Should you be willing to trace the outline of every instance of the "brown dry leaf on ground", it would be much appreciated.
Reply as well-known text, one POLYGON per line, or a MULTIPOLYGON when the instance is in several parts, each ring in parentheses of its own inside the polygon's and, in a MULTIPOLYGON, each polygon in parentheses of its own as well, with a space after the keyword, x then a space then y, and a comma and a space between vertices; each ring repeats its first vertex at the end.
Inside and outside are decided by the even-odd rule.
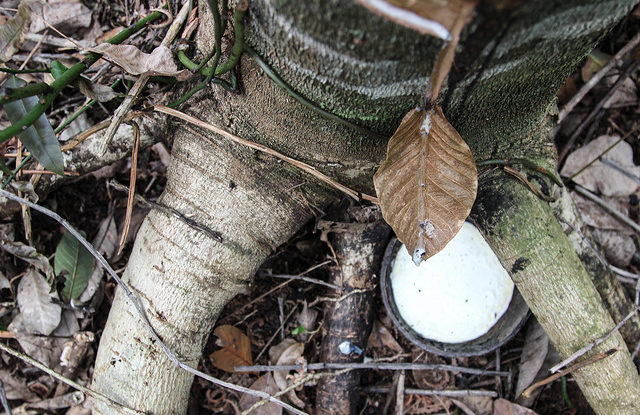
POLYGON ((538 415, 537 413, 527 408, 513 403, 507 400, 503 399, 497 399, 494 403, 494 408, 493 415, 538 415))
MULTIPOLYGON (((265 392, 271 395, 273 395, 279 391, 279 389, 273 378, 272 373, 267 373, 267 374, 258 378, 250 387, 250 389, 265 392)), ((255 409, 250 413, 253 415, 282 415, 283 409, 281 406, 271 403, 267 403, 255 409)), ((259 400, 259 398, 248 394, 243 394, 239 401, 240 410, 246 410, 259 400)))
POLYGON ((25 276, 23 276, 18 286, 17 301, 23 320, 23 324, 30 334, 39 334, 47 336, 53 332, 60 323, 62 310, 61 306, 53 302, 54 297, 50 292, 50 287, 45 278, 34 269, 30 269, 25 276))
POLYGON ((28 32, 31 21, 31 13, 29 7, 23 2, 21 2, 18 8, 18 12, 10 19, 0 26, 0 62, 6 62, 18 51, 24 40, 24 38, 28 32))
POLYGON ((50 25, 65 33, 73 34, 80 29, 90 27, 92 15, 92 11, 78 0, 54 0, 42 5, 42 7, 34 11, 32 21, 30 28, 30 33, 37 33, 45 29, 50 25))
POLYGON ((250 346, 250 341, 244 332, 230 325, 223 325, 218 327, 214 330, 214 334, 219 338, 217 344, 223 347, 223 348, 212 353, 210 357, 214 366, 220 369, 231 373, 235 372, 235 366, 253 365, 250 346))
MULTIPOLYGON (((275 362, 274 365, 285 365, 298 364, 304 361, 303 355, 304 353, 304 343, 300 343, 290 338, 287 338, 277 345, 273 346, 269 351, 269 357, 271 362, 275 362)), ((289 371, 273 371, 273 375, 276 385, 282 390, 288 387, 290 382, 290 378, 289 371)), ((291 390, 286 394, 292 403, 300 407, 304 407, 304 402, 299 399, 295 393, 295 390, 291 390)))
POLYGON ((531 319, 529 323, 525 338, 525 341, 521 355, 515 396, 518 397, 527 387, 533 383, 545 360, 548 352, 549 342, 548 337, 537 320, 531 319))
POLYGON ((406 115, 389 142, 386 159, 374 176, 374 183, 384 219, 394 230, 399 240, 406 245, 416 265, 439 252, 458 232, 469 214, 477 193, 477 172, 474 159, 469 147, 446 119, 439 106, 430 111, 415 108, 406 115))
MULTIPOLYGON (((588 144, 569 154, 561 171, 562 176, 569 177, 575 174, 591 162, 601 156, 621 166, 637 176, 640 176, 640 168, 633 163, 633 149, 626 141, 621 141, 603 155, 606 150, 621 138, 617 136, 602 135, 588 144)), ((589 190, 607 196, 622 196, 626 197, 638 188, 638 184, 632 179, 608 165, 599 160, 592 164, 573 179, 577 183, 589 190)))
MULTIPOLYGON (((569 155, 561 172, 563 176, 569 177, 578 172, 594 160, 598 159, 582 172, 576 176, 573 180, 587 189, 600 194, 602 199, 608 204, 623 214, 627 214, 629 195, 636 192, 638 188, 638 183, 607 163, 613 163, 623 168, 634 175, 640 176, 640 167, 635 165, 633 161, 633 150, 630 144, 624 141, 619 142, 619 137, 605 135, 597 138, 569 155), (605 153, 604 152, 615 144, 615 146, 605 153)), ((602 207, 572 191, 571 195, 577 206, 586 224, 594 228, 593 235, 597 242, 602 247, 608 261, 617 266, 624 267, 628 265, 636 249, 632 236, 633 231, 611 215, 604 211, 602 207)))
POLYGON ((379 320, 375 320, 373 324, 372 330, 367 343, 368 347, 372 348, 381 349, 385 346, 397 354, 405 352, 403 349, 390 332, 379 320))
POLYGON ((181 75, 188 74, 189 71, 182 70, 178 70, 171 51, 167 46, 158 46, 150 53, 145 53, 133 45, 116 45, 103 43, 93 48, 89 48, 88 51, 101 54, 104 59, 120 67, 128 73, 133 75, 166 76, 174 76, 182 79, 181 75))

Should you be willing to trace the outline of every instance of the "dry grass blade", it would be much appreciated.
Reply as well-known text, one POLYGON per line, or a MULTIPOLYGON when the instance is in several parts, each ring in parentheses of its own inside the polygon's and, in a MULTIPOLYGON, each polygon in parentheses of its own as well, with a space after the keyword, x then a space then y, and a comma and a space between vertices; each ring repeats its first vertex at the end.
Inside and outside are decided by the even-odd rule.
POLYGON ((407 114, 389 142, 386 159, 374 176, 374 183, 384 218, 391 225, 399 240, 406 244, 416 264, 440 251, 456 235, 470 211, 477 193, 477 172, 473 156, 468 146, 444 116, 439 106, 430 111, 415 109, 407 114))
POLYGON ((130 173, 130 182, 127 203, 125 219, 124 225, 119 243, 119 246, 116 255, 120 255, 125 246, 130 228, 134 202, 137 176, 137 168, 138 154, 140 142, 140 129, 138 125, 135 121, 130 121, 134 129, 134 143, 132 151, 130 173))
POLYGON ((356 200, 363 199, 377 204, 377 199, 369 195, 359 193, 335 181, 317 170, 312 166, 287 156, 268 147, 245 139, 235 135, 225 130, 184 113, 162 105, 157 105, 152 108, 156 111, 170 115, 179 118, 192 124, 220 135, 234 142, 254 149, 276 157, 299 168, 315 177, 319 180, 341 191, 356 200))

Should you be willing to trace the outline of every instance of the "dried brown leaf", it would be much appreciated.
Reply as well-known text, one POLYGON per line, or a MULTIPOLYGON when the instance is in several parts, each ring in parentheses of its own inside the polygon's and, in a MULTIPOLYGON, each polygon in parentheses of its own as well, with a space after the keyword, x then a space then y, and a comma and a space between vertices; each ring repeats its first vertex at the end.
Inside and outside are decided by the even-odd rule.
POLYGON ((418 108, 408 112, 389 142, 386 159, 374 176, 374 183, 384 218, 394 230, 398 239, 406 245, 416 264, 436 254, 456 235, 470 212, 477 193, 477 172, 473 156, 468 146, 444 116, 439 106, 428 112, 418 108))
POLYGON ((315 310, 308 307, 306 299, 303 303, 303 309, 298 313, 297 318, 297 322, 301 325, 308 331, 312 331, 318 316, 318 311, 315 310))
POLYGON ((388 348, 396 353, 402 353, 405 351, 396 340, 387 328, 378 320, 374 321, 372 330, 367 343, 369 347, 377 348, 380 349, 384 347, 388 348))
POLYGON ((498 399, 494 401, 494 408, 493 415, 537 415, 537 413, 527 408, 513 403, 507 400, 503 399, 498 399))
POLYGON ((542 327, 536 319, 531 319, 525 337, 525 343, 522 351, 519 368, 519 372, 515 395, 517 398, 529 386, 533 383, 537 375, 542 367, 548 353, 549 339, 542 327))
MULTIPOLYGON (((278 387, 275 382, 271 373, 267 373, 267 374, 257 379, 250 387, 250 389, 265 392, 271 395, 273 395, 279 391, 278 387)), ((281 406, 271 403, 266 403, 250 412, 251 415, 281 415, 283 410, 281 406)), ((259 400, 260 398, 247 394, 243 394, 239 401, 239 406, 242 411, 246 410, 259 400)))
POLYGON ((476 2, 467 0, 451 0, 447 1, 435 0, 358 0, 356 1, 373 12, 399 24, 413 29, 421 33, 438 37, 444 40, 452 40, 454 36, 455 26, 461 15, 469 14, 468 9, 473 10, 476 2))
POLYGON ((250 347, 250 341, 247 335, 242 331, 230 325, 223 325, 218 327, 214 330, 214 334, 219 338, 219 343, 223 348, 212 353, 210 357, 214 366, 227 372, 235 373, 235 366, 247 366, 253 364, 250 347))
POLYGON ((178 76, 183 75, 186 71, 179 71, 169 48, 165 46, 158 46, 150 53, 145 53, 133 45, 116 45, 103 43, 95 47, 88 49, 91 52, 99 53, 105 59, 120 67, 128 73, 134 75, 141 75, 178 76))
MULTIPOLYGON (((271 357, 275 358, 275 365, 285 365, 296 364, 298 360, 302 355, 304 351, 304 344, 293 341, 293 339, 286 339, 278 345, 273 347, 274 353, 269 352, 271 357)), ((288 371, 274 371, 274 379, 281 390, 286 388, 288 385, 287 377, 288 371)))
POLYGON ((25 37, 28 32, 31 21, 31 12, 26 2, 21 2, 18 7, 18 11, 15 15, 0 26, 0 62, 6 62, 18 51, 23 42, 25 37))
POLYGON ((42 31, 50 25, 55 27, 61 31, 67 33, 76 33, 78 30, 90 27, 92 11, 80 1, 50 1, 45 4, 39 3, 38 6, 33 8, 39 9, 34 14, 34 18, 29 29, 31 33, 37 33, 42 31))
POLYGON ((24 320, 24 325, 30 334, 41 334, 47 336, 51 334, 60 323, 62 310, 61 306, 53 302, 55 297, 50 292, 50 286, 42 275, 38 273, 35 269, 31 268, 22 278, 18 286, 17 295, 17 302, 24 320))

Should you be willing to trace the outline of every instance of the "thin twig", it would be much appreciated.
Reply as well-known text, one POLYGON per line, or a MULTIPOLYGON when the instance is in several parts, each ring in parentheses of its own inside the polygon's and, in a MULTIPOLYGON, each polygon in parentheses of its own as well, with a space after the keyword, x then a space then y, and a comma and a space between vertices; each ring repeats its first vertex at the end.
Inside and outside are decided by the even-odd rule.
MULTIPOLYGON (((404 393, 407 395, 411 394, 415 395, 430 396, 460 397, 482 396, 495 398, 499 396, 496 391, 474 390, 433 390, 410 388, 405 388, 404 393)), ((364 392, 377 393, 386 393, 392 389, 388 387, 364 387, 359 390, 364 392)))
POLYGON ((508 166, 503 166, 503 170, 509 174, 513 176, 522 183, 526 185, 536 196, 543 200, 547 202, 551 202, 555 201, 555 198, 548 196, 543 193, 538 189, 521 173, 519 171, 508 166))
MULTIPOLYGON (((278 397, 283 395, 310 381, 317 380, 326 377, 330 377, 339 375, 347 372, 351 369, 346 369, 336 372, 329 372, 311 373, 306 375, 289 385, 284 389, 277 393, 272 396, 278 397)), ((257 402, 256 402, 249 408, 243 411, 240 415, 246 415, 251 413, 255 409, 269 402, 267 401, 269 400, 263 399, 257 402)))
MULTIPOLYGON (((131 290, 128 285, 124 283, 102 255, 76 230, 64 219, 54 212, 50 210, 4 190, 0 190, 0 195, 36 210, 55 220, 68 230, 96 259, 106 271, 122 289, 135 308, 143 324, 148 330, 152 337, 155 343, 176 366, 192 374, 224 388, 251 395, 262 399, 266 399, 275 404, 283 407, 298 415, 307 415, 306 413, 288 404, 277 399, 265 392, 254 390, 228 382, 215 378, 200 371, 179 360, 175 354, 161 339, 151 324, 145 311, 141 303, 131 290)), ((7 346, 0 345, 0 349, 7 346)))
POLYGON ((405 385, 406 375, 404 370, 401 370, 399 375, 398 380, 395 399, 395 415, 404 415, 404 405, 405 385))
POLYGON ((58 373, 32 358, 0 342, 0 349, 13 356, 41 370, 59 381, 64 383, 77 390, 82 392, 86 395, 107 405, 118 409, 130 414, 143 415, 144 413, 123 405, 98 392, 94 391, 67 378, 58 373))
POLYGON ((640 279, 640 275, 638 274, 633 273, 609 264, 609 269, 613 272, 621 276, 633 279, 634 280, 638 280, 640 279))
MULTIPOLYGON (((204 233, 211 238, 219 242, 223 242, 223 238, 221 233, 195 221, 192 219, 187 217, 183 214, 175 209, 155 202, 150 201, 141 196, 136 194, 135 197, 135 201, 152 209, 158 210, 170 216, 174 216, 192 228, 196 230, 204 233)), ((114 180, 109 181, 109 186, 110 186, 119 191, 125 192, 129 192, 130 189, 114 180)))
POLYGON ((298 275, 278 274, 274 274, 262 272, 258 273, 258 277, 266 277, 288 279, 301 280, 319 285, 322 285, 332 289, 340 291, 342 289, 338 285, 330 283, 317 279, 309 277, 298 275))
POLYGON ((394 370, 437 370, 488 376, 499 376, 506 377, 510 373, 502 371, 494 371, 441 364, 405 363, 394 363, 374 362, 354 363, 310 363, 306 365, 270 365, 236 366, 235 372, 255 372, 289 370, 298 370, 304 367, 308 370, 352 369, 394 370))
POLYGON ((181 119, 199 127, 208 130, 226 138, 234 142, 265 153, 280 159, 312 175, 321 181, 334 187, 356 200, 364 199, 369 201, 378 200, 375 197, 359 193, 335 181, 317 170, 312 166, 287 156, 268 147, 245 139, 231 133, 223 129, 177 110, 161 105, 157 105, 152 108, 156 111, 181 119))
POLYGON ((614 348, 605 352, 595 355, 588 359, 578 363, 566 369, 552 375, 545 379, 541 381, 537 382, 530 386, 522 392, 522 396, 526 398, 530 397, 534 390, 540 387, 550 383, 554 381, 559 378, 571 373, 581 368, 594 363, 607 357, 610 356, 620 349, 614 348))
POLYGON ((585 188, 575 183, 575 191, 579 194, 589 199, 597 204, 614 217, 621 222, 626 225, 630 227, 634 230, 640 235, 640 225, 634 222, 625 215, 619 211, 602 199, 591 192, 585 188))
POLYGON ((638 126, 626 133, 612 144, 608 147, 605 150, 575 173, 570 176, 567 180, 568 181, 572 180, 588 168, 597 161, 599 160, 617 145, 627 138, 639 129, 640 129, 640 126, 638 126))
POLYGON ((119 256, 122 252, 126 243, 130 228, 134 202, 137 176, 137 167, 138 155, 140 140, 140 129, 138 125, 134 120, 129 123, 132 125, 134 132, 134 136, 130 168, 130 183, 128 191, 125 219, 123 228, 116 256, 119 256))
POLYGON ((596 104, 592 110, 582 121, 570 137, 564 146, 560 151, 558 157, 558 163, 561 163, 565 158, 573 146, 577 138, 598 113, 604 105, 615 92, 623 83, 630 74, 637 69, 640 64, 640 61, 636 61, 634 60, 627 66, 614 85, 609 90, 607 94, 596 104))
POLYGON ((4 410, 7 415, 12 415, 11 407, 10 406, 8 402, 4 385, 0 379, 0 400, 2 404, 2 406, 4 410))
POLYGON ((285 317, 279 327, 276 331, 267 342, 258 355, 255 359, 256 362, 264 353, 273 341, 279 332, 284 329, 284 324, 286 323, 296 310, 296 307, 293 307, 289 314, 285 317))
POLYGON ((638 33, 621 49, 616 53, 612 59, 587 81, 563 108, 558 115, 558 124, 562 122, 565 118, 596 84, 597 85, 604 76, 628 53, 637 45, 640 43, 640 33, 638 33))
POLYGON ((302 105, 327 119, 331 120, 367 136, 371 136, 377 139, 384 140, 388 138, 374 132, 351 122, 337 115, 323 109, 297 92, 282 79, 279 76, 251 47, 245 45, 245 51, 258 65, 272 81, 289 95, 302 105))
POLYGON ((639 307, 637 306, 608 333, 604 336, 595 340, 591 343, 575 352, 567 358, 562 361, 550 369, 550 373, 555 373, 564 367, 565 367, 580 357, 607 340, 614 334, 631 318, 632 318, 639 309, 639 307))
POLYGON ((623 166, 622 166, 614 161, 606 158, 601 158, 600 161, 604 164, 615 169, 627 177, 633 180, 636 184, 640 184, 640 178, 635 174, 631 172, 623 166))

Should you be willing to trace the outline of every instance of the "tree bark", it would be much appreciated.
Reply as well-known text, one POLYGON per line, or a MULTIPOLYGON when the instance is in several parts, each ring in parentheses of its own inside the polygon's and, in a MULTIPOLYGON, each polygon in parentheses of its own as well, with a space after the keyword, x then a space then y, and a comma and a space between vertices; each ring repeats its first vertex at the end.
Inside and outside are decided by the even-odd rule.
MULTIPOLYGON (((181 359, 195 365, 221 307, 251 279, 257 267, 273 248, 287 240, 310 216, 310 206, 326 206, 336 193, 291 167, 204 132, 202 136, 178 124, 168 182, 161 201, 223 235, 221 243, 160 212, 152 211, 140 230, 124 277, 141 299, 156 330, 181 359)), ((472 22, 466 27, 443 101, 446 115, 470 146, 476 159, 525 157, 553 170, 555 166, 555 150, 543 121, 560 85, 601 36, 631 9, 635 1, 571 1, 559 3, 549 1, 513 3, 514 9, 497 10, 482 4, 472 22)), ((332 1, 252 0, 247 25, 247 42, 296 90, 330 112, 389 137, 406 112, 420 102, 440 41, 395 25, 346 0, 332 1)), ((476 219, 550 337, 564 357, 613 327, 611 318, 603 307, 587 274, 548 207, 519 185, 503 178, 481 187, 476 219), (520 256, 530 262, 524 270, 511 266, 520 256)), ((384 157, 385 141, 329 121, 289 97, 245 57, 240 67, 242 94, 238 95, 214 88, 192 98, 189 113, 315 166, 320 170, 362 191, 373 191, 371 176, 384 157)), ((175 368, 154 343, 120 289, 100 343, 92 387, 127 406, 157 415, 184 413, 192 376, 175 368)), ((588 400, 600 415, 637 413, 640 391, 635 370, 626 349, 575 374, 588 400)), ((207 52, 207 9, 201 6, 200 45, 207 52)), ((94 404, 94 413, 117 414, 117 410, 94 404)), ((602 347, 622 344, 617 334, 602 347)))
MULTIPOLYGON (((382 259, 389 238, 390 228, 383 220, 379 210, 374 211, 370 208, 353 208, 347 215, 347 222, 335 223, 330 242, 336 254, 338 265, 332 269, 330 278, 332 283, 341 287, 341 291, 334 291, 330 294, 341 299, 326 304, 321 353, 321 361, 335 363, 362 362, 375 313, 374 301, 382 259), (341 346, 345 341, 361 350, 345 353, 341 346)), ((359 401, 357 388, 360 383, 361 371, 350 371, 342 374, 322 378, 318 383, 316 393, 316 415, 343 415, 356 414, 359 401)))

